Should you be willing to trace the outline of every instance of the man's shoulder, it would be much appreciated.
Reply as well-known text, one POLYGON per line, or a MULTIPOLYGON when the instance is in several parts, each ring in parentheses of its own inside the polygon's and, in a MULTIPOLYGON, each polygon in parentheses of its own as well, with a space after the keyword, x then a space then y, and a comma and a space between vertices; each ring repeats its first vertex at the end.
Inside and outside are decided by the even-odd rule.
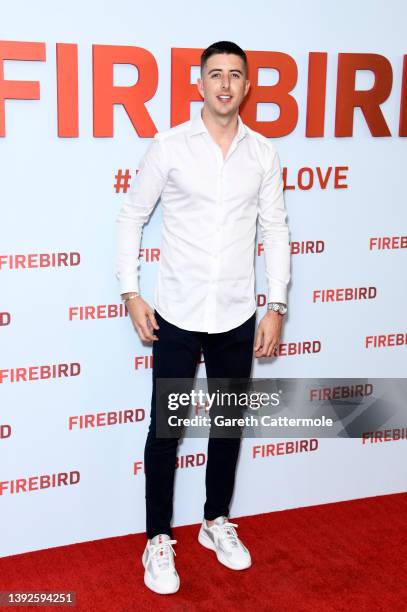
POLYGON ((162 142, 170 141, 177 138, 181 137, 190 130, 191 125, 192 121, 189 120, 182 123, 172 127, 165 130, 160 131, 155 134, 154 138, 162 142))
POLYGON ((251 128, 245 123, 245 127, 249 136, 261 149, 265 153, 273 155, 277 152, 277 150, 272 140, 260 133, 251 128))

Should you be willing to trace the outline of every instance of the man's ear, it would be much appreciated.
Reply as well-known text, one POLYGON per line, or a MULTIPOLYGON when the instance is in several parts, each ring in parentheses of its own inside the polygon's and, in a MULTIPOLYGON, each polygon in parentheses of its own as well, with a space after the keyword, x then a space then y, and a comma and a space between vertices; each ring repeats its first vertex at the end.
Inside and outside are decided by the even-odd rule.
POLYGON ((246 80, 245 95, 246 96, 249 91, 250 87, 250 81, 248 80, 246 80))
POLYGON ((202 78, 198 78, 197 81, 197 87, 200 94, 202 98, 204 98, 203 83, 203 82, 202 78))

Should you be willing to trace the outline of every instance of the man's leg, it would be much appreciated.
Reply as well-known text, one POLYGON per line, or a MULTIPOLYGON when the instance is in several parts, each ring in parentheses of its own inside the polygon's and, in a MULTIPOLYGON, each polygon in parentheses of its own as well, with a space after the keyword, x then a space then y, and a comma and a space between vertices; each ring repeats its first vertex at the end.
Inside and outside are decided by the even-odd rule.
MULTIPOLYGON (((255 312, 252 317, 238 327, 229 331, 218 334, 208 334, 203 341, 203 349, 206 367, 207 379, 214 378, 232 379, 239 378, 249 380, 252 366, 256 316, 255 312)), ((241 438, 228 438, 210 437, 208 443, 208 452, 206 474, 206 500, 204 508, 204 518, 211 521, 220 516, 229 517, 229 507, 234 488, 236 467, 240 446, 241 438)))
POLYGON ((167 534, 172 537, 170 524, 173 510, 173 490, 178 438, 156 438, 156 378, 194 378, 201 348, 200 336, 199 332, 193 332, 181 329, 166 321, 155 311, 155 315, 160 329, 154 331, 159 340, 153 342, 153 370, 152 375, 153 383, 150 424, 144 451, 144 458, 146 485, 146 524, 147 538, 151 539, 159 534, 167 534))

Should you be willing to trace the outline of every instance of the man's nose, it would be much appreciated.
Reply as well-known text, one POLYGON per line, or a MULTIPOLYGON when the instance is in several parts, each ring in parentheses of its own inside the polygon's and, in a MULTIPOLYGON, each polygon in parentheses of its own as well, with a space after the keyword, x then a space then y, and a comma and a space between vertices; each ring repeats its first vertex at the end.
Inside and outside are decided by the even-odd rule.
POLYGON ((229 89, 229 78, 228 76, 224 76, 222 79, 222 88, 225 89, 229 89))

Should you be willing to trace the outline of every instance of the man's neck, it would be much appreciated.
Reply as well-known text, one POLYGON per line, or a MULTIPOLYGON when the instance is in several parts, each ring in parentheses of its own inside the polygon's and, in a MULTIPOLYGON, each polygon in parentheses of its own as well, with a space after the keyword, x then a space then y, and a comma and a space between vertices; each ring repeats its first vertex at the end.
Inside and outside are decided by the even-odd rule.
POLYGON ((236 134, 238 129, 238 111, 232 115, 224 116, 213 115, 204 105, 201 114, 202 119, 211 136, 212 136, 216 142, 232 140, 236 134))

